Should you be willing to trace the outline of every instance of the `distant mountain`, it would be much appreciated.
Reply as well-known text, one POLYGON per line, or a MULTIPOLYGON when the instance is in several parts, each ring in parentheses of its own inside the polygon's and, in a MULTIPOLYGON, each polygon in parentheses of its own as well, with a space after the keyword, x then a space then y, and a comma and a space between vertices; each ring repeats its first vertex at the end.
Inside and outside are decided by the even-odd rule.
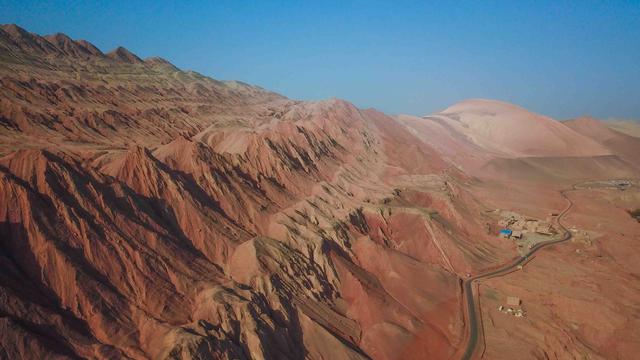
POLYGON ((414 134, 437 149, 443 156, 470 173, 484 176, 534 181, 556 181, 606 177, 614 172, 619 177, 629 177, 637 174, 637 170, 628 162, 636 162, 632 154, 636 148, 634 141, 622 140, 623 135, 613 131, 598 123, 588 125, 586 120, 564 123, 548 117, 532 113, 518 106, 493 100, 475 99, 458 103, 438 113, 421 118, 403 115, 398 117, 414 134), (615 137, 616 140, 607 141, 604 137, 615 137))
POLYGON ((611 120, 610 120, 606 121, 606 125, 611 128, 618 131, 634 137, 640 138, 640 122, 636 121, 611 120))
POLYGON ((609 127, 607 123, 590 117, 584 117, 567 121, 563 123, 577 132, 589 137, 593 139, 609 149, 612 153, 617 155, 628 162, 633 163, 640 166, 640 157, 637 155, 640 154, 640 138, 631 136, 613 129, 609 127))
POLYGON ((520 107, 502 102, 490 100, 468 100, 454 105, 434 115, 484 149, 509 156, 585 156, 606 155, 610 153, 599 144, 573 131, 554 119, 544 116, 532 113, 520 107))

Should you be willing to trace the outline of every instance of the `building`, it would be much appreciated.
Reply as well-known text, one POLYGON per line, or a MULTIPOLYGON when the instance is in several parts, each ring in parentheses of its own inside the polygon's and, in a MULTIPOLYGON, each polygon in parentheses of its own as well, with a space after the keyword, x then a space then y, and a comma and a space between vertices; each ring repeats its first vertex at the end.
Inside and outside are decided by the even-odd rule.
POLYGON ((543 235, 553 235, 553 230, 552 226, 548 224, 543 224, 545 225, 541 225, 536 228, 535 231, 536 232, 543 235))
POLYGON ((513 231, 511 235, 511 238, 516 239, 521 239, 523 234, 523 231, 513 231))
POLYGON ((512 230, 508 229, 503 229, 499 231, 499 236, 505 238, 509 238, 511 236, 512 232, 512 230))
POLYGON ((522 303, 521 302, 520 298, 512 296, 507 296, 506 301, 507 305, 512 306, 518 306, 522 303))

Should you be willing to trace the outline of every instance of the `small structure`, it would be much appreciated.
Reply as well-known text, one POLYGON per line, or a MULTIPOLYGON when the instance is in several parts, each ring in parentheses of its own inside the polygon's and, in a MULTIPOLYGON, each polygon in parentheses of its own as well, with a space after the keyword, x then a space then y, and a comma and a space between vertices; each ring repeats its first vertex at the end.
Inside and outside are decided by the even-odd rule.
POLYGON ((618 181, 614 182, 614 184, 617 188, 618 190, 623 191, 627 189, 627 188, 631 186, 631 183, 628 181, 621 180, 623 181, 618 181))
POLYGON ((511 235, 511 238, 516 239, 522 239, 523 233, 523 231, 513 231, 511 235))
POLYGON ((501 229, 499 232, 500 237, 507 238, 509 238, 511 236, 512 232, 512 230, 508 229, 501 229))
POLYGON ((553 235, 553 230, 551 226, 552 225, 546 224, 538 226, 535 230, 536 232, 543 235, 553 235))
POLYGON ((507 296, 506 301, 507 305, 512 306, 518 306, 522 303, 521 302, 520 298, 512 296, 507 296))
POLYGON ((505 306, 500 305, 497 309, 499 312, 503 313, 519 318, 526 317, 526 312, 521 308, 503 307, 505 306))
POLYGON ((531 219, 527 219, 522 229, 533 230, 537 227, 539 222, 537 220, 531 219))

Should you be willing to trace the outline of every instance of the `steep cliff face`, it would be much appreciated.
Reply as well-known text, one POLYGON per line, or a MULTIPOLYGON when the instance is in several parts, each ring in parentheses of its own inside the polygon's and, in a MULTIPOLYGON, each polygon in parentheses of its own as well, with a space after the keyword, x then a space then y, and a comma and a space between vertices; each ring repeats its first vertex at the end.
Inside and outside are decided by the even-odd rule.
POLYGON ((344 101, 299 102, 238 82, 221 82, 180 70, 161 59, 142 60, 122 47, 106 55, 89 43, 59 35, 42 37, 12 26, 0 29, 0 263, 0 348, 7 357, 166 358, 406 358, 415 355, 450 356, 462 340, 462 319, 458 275, 500 259, 499 244, 483 230, 482 207, 459 185, 469 180, 399 122, 373 110, 363 111, 344 101))

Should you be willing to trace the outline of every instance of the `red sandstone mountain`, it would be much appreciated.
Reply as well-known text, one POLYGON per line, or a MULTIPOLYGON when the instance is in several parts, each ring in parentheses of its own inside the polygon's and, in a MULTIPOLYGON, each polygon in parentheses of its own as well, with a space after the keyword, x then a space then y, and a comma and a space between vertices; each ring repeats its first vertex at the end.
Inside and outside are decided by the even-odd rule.
POLYGON ((437 357, 451 356, 462 341, 462 316, 457 274, 502 257, 486 232, 482 218, 460 223, 462 214, 481 210, 459 185, 466 177, 450 168, 431 147, 410 134, 403 126, 378 111, 363 111, 344 101, 298 102, 240 82, 222 82, 178 69, 162 59, 143 60, 121 47, 106 55, 87 42, 74 41, 63 35, 42 37, 13 26, 1 27, 0 106, 0 224, 3 272, 0 276, 2 327, 0 344, 9 357, 39 357, 54 354, 66 357, 111 358, 287 358, 393 358, 407 349, 437 357), (414 181, 429 178, 428 190, 414 181), (465 233, 484 234, 470 242, 465 233))
MULTIPOLYGON (((374 110, 362 110, 343 100, 299 102, 242 82, 214 80, 196 73, 181 70, 161 58, 142 59, 122 47, 106 54, 87 42, 73 40, 61 34, 43 37, 11 25, 0 26, 0 318, 0 351, 7 358, 81 358, 348 359, 449 358, 459 356, 467 340, 460 281, 466 274, 495 266, 516 256, 514 244, 495 238, 496 222, 487 210, 510 201, 520 190, 529 203, 516 205, 541 216, 565 204, 547 193, 537 197, 513 185, 509 196, 491 196, 492 182, 483 182, 459 170, 484 169, 498 161, 540 161, 545 166, 568 157, 579 157, 588 170, 598 161, 621 163, 620 172, 630 169, 617 150, 585 132, 508 104, 480 101, 461 103, 431 117, 394 119, 374 110)), ((583 346, 596 355, 614 341, 565 329, 579 323, 561 303, 554 314, 543 313, 552 339, 540 342, 543 354, 570 355, 583 346)), ((625 306, 633 298, 631 289, 622 304, 600 301, 606 309, 625 306)), ((606 243, 601 247, 622 264, 620 250, 606 243)), ((632 349, 633 330, 615 340, 632 349)), ((633 329, 633 325, 613 324, 611 329, 633 329)), ((541 355, 536 348, 527 355, 541 355)))

